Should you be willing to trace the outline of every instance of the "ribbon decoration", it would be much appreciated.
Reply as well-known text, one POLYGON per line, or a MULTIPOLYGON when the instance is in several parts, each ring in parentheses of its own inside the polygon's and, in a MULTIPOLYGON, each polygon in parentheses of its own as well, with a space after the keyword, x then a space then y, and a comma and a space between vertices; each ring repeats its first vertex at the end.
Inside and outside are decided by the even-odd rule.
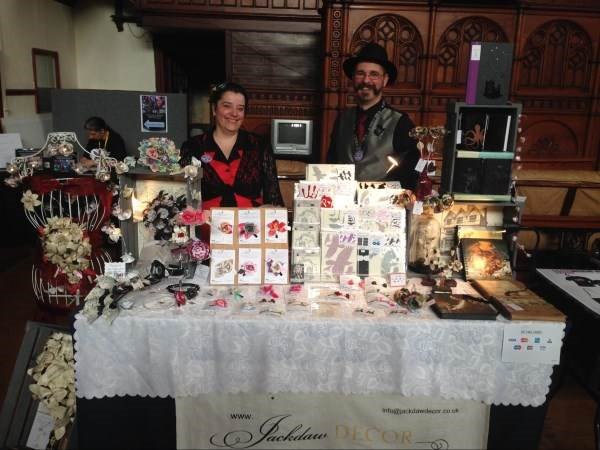
POLYGON ((112 210, 112 193, 105 184, 93 178, 85 177, 77 178, 57 179, 45 174, 31 176, 29 180, 29 185, 32 191, 38 194, 46 194, 56 190, 60 190, 66 193, 76 196, 96 195, 99 199, 103 207, 101 223, 106 219, 112 210))

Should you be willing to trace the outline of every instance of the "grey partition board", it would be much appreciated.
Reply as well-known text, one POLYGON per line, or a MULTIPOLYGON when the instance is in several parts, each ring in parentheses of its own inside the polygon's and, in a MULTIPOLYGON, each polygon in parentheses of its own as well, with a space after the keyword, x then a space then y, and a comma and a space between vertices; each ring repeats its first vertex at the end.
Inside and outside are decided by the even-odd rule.
POLYGON ((102 117, 112 128, 122 136, 125 142, 128 155, 138 156, 137 148, 141 140, 150 137, 167 137, 173 140, 178 149, 187 138, 187 94, 181 94, 132 91, 77 89, 53 89, 52 94, 53 131, 72 131, 76 133, 80 143, 85 146, 87 142, 87 136, 83 126, 86 119, 92 116, 102 117), (142 132, 140 114, 140 95, 165 95, 167 99, 167 132, 142 132))
POLYGON ((34 381, 27 374, 27 369, 35 364, 36 357, 41 352, 49 337, 54 332, 59 332, 70 334, 69 330, 65 327, 28 321, 26 327, 26 331, 20 348, 4 402, 0 415, 0 448, 25 448, 37 409, 38 401, 33 400, 28 385, 34 381))

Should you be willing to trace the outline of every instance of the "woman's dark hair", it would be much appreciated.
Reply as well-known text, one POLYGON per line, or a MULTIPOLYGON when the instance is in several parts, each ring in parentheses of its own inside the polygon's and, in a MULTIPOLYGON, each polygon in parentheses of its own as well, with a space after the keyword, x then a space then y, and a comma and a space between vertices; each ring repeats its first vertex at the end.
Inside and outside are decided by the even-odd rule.
POLYGON ((108 130, 109 128, 105 120, 99 117, 94 116, 89 118, 85 121, 84 128, 88 130, 95 131, 108 130))
POLYGON ((224 82, 219 84, 212 88, 210 94, 209 99, 209 103, 215 107, 217 103, 222 97, 225 92, 232 92, 240 94, 244 96, 245 105, 245 109, 248 110, 248 95, 245 89, 240 85, 236 83, 230 82, 224 82))

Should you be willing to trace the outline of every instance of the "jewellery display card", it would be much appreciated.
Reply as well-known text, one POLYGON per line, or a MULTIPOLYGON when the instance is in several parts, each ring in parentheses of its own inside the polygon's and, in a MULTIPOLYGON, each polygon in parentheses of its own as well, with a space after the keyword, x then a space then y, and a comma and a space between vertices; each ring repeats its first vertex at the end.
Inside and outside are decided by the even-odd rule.
POLYGON ((233 249, 217 249, 213 248, 211 254, 210 269, 211 267, 210 276, 210 284, 234 284, 235 280, 235 263, 236 251, 233 249))
POLYGON ((309 181, 303 180, 294 184, 294 199, 305 199, 320 200, 320 208, 350 208, 354 206, 354 201, 356 193, 356 181, 309 181))
POLYGON ((320 246, 320 230, 318 224, 295 223, 293 227, 292 236, 292 248, 312 248, 320 246))
POLYGON ((398 181, 359 181, 357 185, 359 190, 368 189, 401 189, 401 183, 398 181))
POLYGON ((392 273, 406 273, 406 250, 405 246, 388 246, 384 245, 379 247, 371 247, 369 251, 369 259, 368 274, 371 276, 387 276, 392 273))
POLYGON ((321 230, 338 230, 358 228, 358 209, 321 209, 321 230))
POLYGON ((357 274, 360 276, 369 276, 369 266, 370 248, 369 246, 370 238, 368 234, 359 234, 357 237, 357 274))
POLYGON ((305 281, 320 281, 321 263, 321 248, 314 248, 312 249, 293 249, 292 254, 292 260, 293 264, 302 264, 304 268, 304 277, 305 281))
POLYGON ((262 226, 260 209, 238 209, 237 213, 238 215, 237 225, 239 244, 261 244, 261 234, 262 226))
POLYGON ((233 245, 234 241, 235 209, 211 209, 211 223, 210 244, 216 244, 233 245))
POLYGON ((322 181, 326 180, 335 181, 348 181, 355 180, 355 164, 308 164, 306 167, 306 180, 311 181, 322 181))
POLYGON ((264 252, 264 283, 279 284, 288 284, 289 274, 288 252, 287 249, 282 249, 266 248, 264 252))
POLYGON ((264 209, 264 243, 288 243, 287 209, 280 208, 278 209, 264 209))
POLYGON ((260 284, 262 280, 262 249, 259 247, 244 247, 238 249, 237 264, 237 278, 238 284, 260 284))
POLYGON ((356 273, 357 254, 357 234, 353 232, 322 231, 321 236, 322 245, 321 260, 321 281, 339 281, 339 274, 352 274, 356 273))
POLYGON ((265 283, 266 272, 265 255, 268 250, 278 250, 285 254, 286 258, 272 262, 273 271, 281 274, 276 278, 279 283, 283 277, 287 283, 289 271, 289 262, 287 256, 288 244, 287 208, 232 208, 219 208, 211 210, 214 218, 211 222, 211 237, 213 233, 212 227, 222 227, 224 223, 231 224, 232 233, 232 239, 228 241, 219 237, 222 230, 216 230, 214 234, 218 237, 215 243, 211 238, 211 248, 212 252, 210 284, 256 284, 265 283), (224 268, 229 268, 222 264, 217 268, 217 264, 230 259, 233 263, 232 274, 224 275, 224 268), (227 252, 223 258, 219 259, 223 252, 227 252))
POLYGON ((294 223, 309 223, 316 224, 320 223, 320 200, 296 199, 294 202, 294 223))
POLYGON ((404 194, 404 189, 369 189, 359 189, 357 197, 359 207, 378 206, 388 206, 397 204, 398 198, 404 194))

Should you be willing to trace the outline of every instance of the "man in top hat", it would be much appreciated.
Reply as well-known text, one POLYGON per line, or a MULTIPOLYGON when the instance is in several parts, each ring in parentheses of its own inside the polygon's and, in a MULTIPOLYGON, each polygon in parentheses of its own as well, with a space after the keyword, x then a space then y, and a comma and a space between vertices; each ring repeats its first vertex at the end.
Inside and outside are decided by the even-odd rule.
POLYGON ((383 101, 383 89, 397 78, 397 70, 393 63, 388 60, 385 49, 376 43, 369 43, 363 47, 357 55, 346 60, 343 65, 344 72, 352 80, 358 106, 345 109, 339 113, 333 128, 327 159, 328 163, 355 163, 356 179, 360 181, 399 180, 404 189, 415 190, 418 177, 415 167, 420 157, 415 140, 409 137, 409 130, 415 126, 407 115, 392 108, 383 101))

